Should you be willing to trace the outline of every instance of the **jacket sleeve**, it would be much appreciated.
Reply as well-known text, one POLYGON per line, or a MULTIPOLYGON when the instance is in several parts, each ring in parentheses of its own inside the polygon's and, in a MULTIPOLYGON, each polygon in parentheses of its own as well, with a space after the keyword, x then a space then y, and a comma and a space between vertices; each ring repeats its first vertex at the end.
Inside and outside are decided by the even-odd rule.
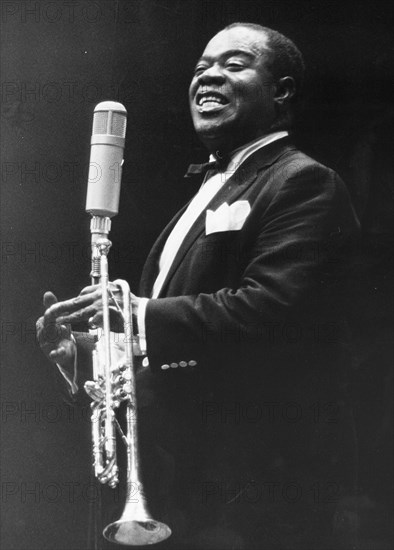
POLYGON ((256 328, 283 321, 306 310, 323 289, 330 294, 330 274, 335 272, 335 279, 342 278, 341 260, 346 252, 346 247, 356 233, 358 224, 344 184, 334 172, 318 164, 296 167, 285 176, 278 177, 277 185, 268 204, 258 196, 254 202, 250 215, 242 230, 249 231, 247 244, 242 252, 243 262, 242 272, 236 285, 219 289, 212 293, 201 293, 149 300, 146 312, 146 331, 149 362, 153 369, 182 360, 204 361, 207 346, 213 346, 218 354, 228 346, 223 335, 247 333, 256 328))

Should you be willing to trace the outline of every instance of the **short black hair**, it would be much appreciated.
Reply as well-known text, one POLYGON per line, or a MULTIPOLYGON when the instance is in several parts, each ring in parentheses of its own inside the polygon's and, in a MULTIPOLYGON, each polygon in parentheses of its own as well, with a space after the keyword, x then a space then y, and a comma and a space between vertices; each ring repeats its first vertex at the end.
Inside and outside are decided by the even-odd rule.
POLYGON ((270 71, 275 80, 279 79, 286 76, 290 76, 294 79, 296 90, 292 101, 295 102, 300 98, 304 82, 305 66, 304 60, 302 54, 293 41, 288 38, 276 30, 255 23, 241 22, 235 22, 225 27, 223 30, 228 30, 238 27, 246 27, 264 33, 268 39, 268 46, 272 54, 271 58, 268 62, 270 71))

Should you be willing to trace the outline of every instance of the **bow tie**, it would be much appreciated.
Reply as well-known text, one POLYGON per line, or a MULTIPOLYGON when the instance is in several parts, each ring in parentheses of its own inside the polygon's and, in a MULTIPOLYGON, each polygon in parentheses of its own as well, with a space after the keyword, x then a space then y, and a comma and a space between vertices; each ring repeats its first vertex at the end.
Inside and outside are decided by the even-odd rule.
POLYGON ((209 171, 213 171, 224 172, 229 164, 230 158, 229 156, 223 156, 212 161, 200 164, 190 164, 186 173, 184 177, 187 178, 195 176, 201 176, 205 175, 209 171))

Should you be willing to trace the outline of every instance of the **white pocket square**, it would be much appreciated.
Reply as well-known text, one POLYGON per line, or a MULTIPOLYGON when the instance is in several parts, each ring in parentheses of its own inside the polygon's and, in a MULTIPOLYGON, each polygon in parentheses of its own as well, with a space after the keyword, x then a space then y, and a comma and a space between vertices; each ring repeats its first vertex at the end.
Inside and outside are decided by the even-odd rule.
POLYGON ((251 209, 249 202, 245 200, 241 200, 229 205, 225 201, 216 211, 208 210, 206 212, 206 235, 207 235, 217 232, 240 230, 243 226, 246 219, 251 209))

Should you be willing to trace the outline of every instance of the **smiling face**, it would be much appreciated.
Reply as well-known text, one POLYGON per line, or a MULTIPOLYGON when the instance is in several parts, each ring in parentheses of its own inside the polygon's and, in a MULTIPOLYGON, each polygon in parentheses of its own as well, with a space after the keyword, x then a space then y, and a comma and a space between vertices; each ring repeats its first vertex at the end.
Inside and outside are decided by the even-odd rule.
POLYGON ((275 86, 268 65, 270 51, 267 44, 268 40, 265 33, 241 26, 219 32, 208 44, 196 67, 189 91, 190 108, 195 129, 202 142, 213 152, 217 150, 228 152, 269 132, 276 116, 275 103, 275 86))

